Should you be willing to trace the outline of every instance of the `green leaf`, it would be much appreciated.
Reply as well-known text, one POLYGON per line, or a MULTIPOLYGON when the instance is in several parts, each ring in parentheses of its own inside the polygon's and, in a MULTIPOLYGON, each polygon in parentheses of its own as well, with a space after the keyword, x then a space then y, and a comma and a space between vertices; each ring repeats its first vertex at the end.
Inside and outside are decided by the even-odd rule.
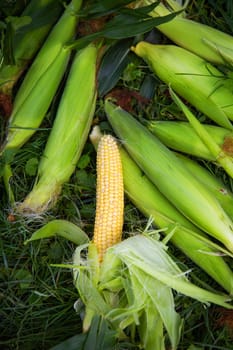
POLYGON ((14 276, 15 279, 18 280, 20 288, 23 289, 27 289, 29 287, 33 280, 32 274, 27 270, 25 269, 19 269, 15 271, 14 276))
POLYGON ((163 330, 163 323, 161 318, 156 308, 155 308, 153 303, 148 299, 144 309, 140 318, 140 326, 138 330, 140 335, 141 341, 144 348, 148 350, 152 350, 156 349, 165 350, 163 330))
POLYGON ((155 94, 156 88, 158 84, 156 80, 153 76, 149 75, 146 75, 140 88, 140 95, 145 98, 147 99, 151 99, 154 98, 155 94))
POLYGON ((14 45, 15 35, 17 31, 18 30, 22 27, 26 26, 27 25, 31 22, 31 17, 29 16, 24 16, 20 17, 14 16, 8 16, 6 20, 6 28, 5 32, 3 49, 4 63, 7 64, 11 64, 11 65, 15 64, 14 49, 13 50, 14 45))
POLYGON ((129 58, 128 53, 130 52, 130 48, 133 42, 133 39, 126 39, 115 43, 109 48, 102 59, 98 74, 98 89, 100 97, 104 96, 108 92, 116 85, 123 71, 126 67, 129 62, 129 58))
POLYGON ((57 345, 49 349, 52 350, 75 350, 79 349, 82 350, 83 348, 84 343, 87 336, 87 335, 83 333, 84 334, 79 334, 71 337, 57 345))
POLYGON ((80 169, 85 169, 88 165, 89 164, 91 159, 89 154, 85 153, 87 154, 82 155, 79 160, 77 166, 80 169))
POLYGON ((137 16, 133 16, 128 14, 120 14, 116 16, 110 21, 106 25, 102 32, 103 37, 110 39, 120 39, 132 37, 138 35, 143 34, 151 30, 155 27, 173 19, 177 13, 172 13, 163 17, 151 18, 151 17, 144 19, 143 18, 139 19, 137 16))
POLYGON ((175 305, 173 296, 171 288, 150 276, 143 271, 133 266, 133 263, 132 266, 128 266, 130 270, 130 274, 137 278, 140 284, 139 288, 135 289, 135 294, 140 294, 140 290, 144 289, 150 302, 153 306, 158 312, 169 335, 170 340, 172 345, 172 348, 176 348, 179 342, 182 323, 181 319, 179 315, 175 310, 175 305))
POLYGON ((158 2, 153 2, 152 4, 145 6, 137 8, 128 8, 126 7, 122 8, 120 12, 124 14, 127 14, 134 17, 141 18, 150 18, 150 17, 149 13, 151 12, 159 5, 160 1, 156 1, 158 2))
POLYGON ((88 171, 84 169, 81 169, 77 171, 75 175, 77 185, 82 189, 87 189, 94 188, 95 186, 95 179, 94 175, 89 172, 88 171))
POLYGON ((149 16, 139 18, 139 17, 132 14, 128 14, 121 13, 115 16, 113 19, 109 21, 101 31, 88 35, 87 35, 82 38, 68 44, 67 43, 67 47, 70 48, 80 49, 92 41, 98 39, 106 39, 119 40, 133 37, 144 34, 149 31, 153 29, 153 28, 173 19, 179 12, 175 12, 168 15, 154 18, 152 18, 149 16))
POLYGON ((83 350, 93 350, 93 344, 95 344, 95 350, 110 350, 114 349, 116 342, 116 331, 110 329, 109 325, 105 319, 99 316, 94 316, 91 325, 90 329, 87 336, 83 350))
POLYGON ((30 16, 19 16, 21 17, 14 16, 10 16, 6 19, 9 24, 10 22, 12 26, 15 31, 20 29, 20 28, 25 26, 31 23, 32 19, 30 16))
POLYGON ((77 245, 81 245, 89 242, 89 239, 85 232, 81 230, 78 226, 68 221, 60 219, 58 219, 49 222, 41 228, 34 232, 30 238, 26 240, 24 244, 28 244, 30 242, 35 240, 53 237, 57 235, 61 236, 71 241, 77 245))
POLYGON ((99 350, 111 350, 115 349, 116 343, 116 332, 112 330, 106 320, 99 315, 94 316, 90 326, 90 328, 87 332, 80 334, 74 336, 51 348, 50 350, 94 350, 92 349, 99 350))
POLYGON ((2 30, 6 28, 6 23, 4 21, 0 21, 0 30, 2 30))
MULTIPOLYGON (((93 313, 93 317, 96 313, 96 315, 106 315, 111 309, 111 305, 107 304, 103 296, 97 288, 95 284, 95 281, 90 278, 87 271, 81 268, 79 269, 74 269, 75 284, 81 299, 84 303, 87 309, 92 311, 93 313)), ((91 321, 92 320, 88 317, 88 313, 86 313, 88 320, 83 319, 87 327, 91 321)))
POLYGON ((79 16, 84 17, 88 17, 88 19, 107 15, 118 10, 122 7, 132 2, 132 0, 115 0, 111 1, 107 0, 99 1, 94 0, 89 2, 89 3, 86 7, 79 11, 79 16))
POLYGON ((34 158, 31 158, 26 162, 25 169, 26 174, 30 176, 35 176, 37 172, 38 164, 39 162, 37 158, 33 157, 34 158))
POLYGON ((13 39, 15 32, 13 27, 11 23, 7 23, 4 37, 3 46, 3 54, 4 60, 6 63, 7 64, 15 64, 15 60, 13 50, 13 39))

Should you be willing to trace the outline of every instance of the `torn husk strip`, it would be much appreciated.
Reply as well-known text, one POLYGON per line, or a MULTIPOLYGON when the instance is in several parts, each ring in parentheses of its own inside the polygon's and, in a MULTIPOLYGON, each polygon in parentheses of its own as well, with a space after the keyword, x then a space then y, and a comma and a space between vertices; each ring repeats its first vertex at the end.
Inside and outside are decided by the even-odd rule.
POLYGON ((190 283, 182 270, 178 272, 179 268, 178 267, 166 251, 162 246, 162 243, 155 240, 149 237, 148 238, 142 235, 137 235, 133 237, 125 240, 119 244, 111 248, 121 259, 128 266, 129 270, 136 268, 138 268, 149 275, 163 283, 169 287, 183 294, 196 299, 204 303, 209 302, 221 305, 232 310, 232 305, 227 302, 231 300, 230 296, 214 293, 190 283))
POLYGON ((204 127, 198 120, 194 115, 188 108, 174 92, 170 88, 170 92, 173 99, 183 112, 194 129, 202 141, 206 146, 210 152, 213 156, 217 163, 219 163, 232 178, 233 176, 233 158, 227 155, 224 151, 215 141, 204 127))
MULTIPOLYGON (((157 121, 151 121, 147 123, 148 129, 154 134, 168 147, 176 151, 178 151, 211 161, 215 161, 216 159, 214 155, 210 152, 208 148, 198 135, 197 133, 190 123, 191 122, 181 121, 159 120, 157 121)), ((228 129, 215 125, 203 123, 203 126, 212 138, 225 153, 230 156, 233 156, 233 133, 228 129)))
POLYGON ((49 222, 33 233, 31 237, 24 242, 24 244, 28 244, 30 242, 40 239, 49 238, 57 236, 60 236, 74 243, 78 246, 89 242, 89 239, 85 232, 82 230, 76 225, 70 222, 65 220, 58 219, 49 222))

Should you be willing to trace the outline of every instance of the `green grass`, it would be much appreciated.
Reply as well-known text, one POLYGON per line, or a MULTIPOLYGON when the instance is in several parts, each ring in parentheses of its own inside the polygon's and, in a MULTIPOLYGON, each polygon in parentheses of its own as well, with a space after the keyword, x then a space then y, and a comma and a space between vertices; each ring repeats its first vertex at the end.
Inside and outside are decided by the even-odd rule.
MULTIPOLYGON (((69 269, 51 266, 51 264, 71 263, 74 245, 59 237, 35 242, 25 246, 24 242, 38 228, 53 219, 66 219, 80 226, 88 235, 92 237, 95 209, 95 182, 96 178, 95 161, 96 154, 92 144, 88 141, 76 170, 69 182, 64 187, 58 202, 54 208, 41 217, 23 219, 12 215, 11 206, 2 180, 0 184, 0 254, 1 258, 0 277, 0 348, 4 350, 47 350, 73 336, 81 333, 81 314, 75 313, 74 304, 79 297, 73 285, 72 274, 69 269)), ((224 315, 222 310, 212 305, 208 307, 180 295, 176 295, 177 310, 185 320, 179 350, 186 350, 192 344, 201 349, 212 350, 233 350, 233 315, 231 315, 231 331, 226 323, 217 321, 224 315)), ((134 58, 134 62, 127 66, 121 75, 116 87, 120 89, 125 88, 140 94, 144 83, 143 91, 146 97, 152 87, 155 92, 154 97, 146 104, 138 104, 135 96, 131 95, 129 107, 140 120, 157 118, 159 115, 165 118, 183 118, 168 95, 165 85, 153 77, 146 65, 134 58)), ((36 166, 44 147, 56 108, 56 100, 40 131, 17 153, 12 164, 13 177, 11 183, 16 201, 22 201, 31 188, 35 179, 36 166)), ((190 0, 189 13, 190 17, 233 34, 233 8, 231 0, 226 1, 216 0, 190 0)), ((220 287, 195 265, 172 246, 170 251, 180 265, 191 270, 190 278, 197 284, 221 291, 220 287)), ((147 224, 147 219, 126 199, 124 233, 125 237, 135 232, 143 231, 147 224)), ((106 130, 110 128, 106 120, 103 110, 103 100, 99 98, 95 116, 106 130)), ((206 164, 211 167, 214 172, 232 187, 232 180, 224 173, 212 165, 206 164)), ((117 344, 122 349, 131 349, 137 346, 128 344, 117 344)), ((3 132, 4 123, 2 123, 1 136, 3 132)), ((229 320, 225 314, 225 321, 229 320)), ((232 260, 229 262, 233 268, 232 260)))

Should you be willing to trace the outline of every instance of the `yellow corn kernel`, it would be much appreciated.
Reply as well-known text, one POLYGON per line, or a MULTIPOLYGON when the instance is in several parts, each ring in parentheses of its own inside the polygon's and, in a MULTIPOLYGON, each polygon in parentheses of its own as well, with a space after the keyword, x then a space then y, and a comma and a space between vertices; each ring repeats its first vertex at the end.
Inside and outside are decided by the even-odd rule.
POLYGON ((97 151, 97 178, 96 201, 96 212, 94 230, 94 244, 96 245, 99 256, 99 261, 101 262, 107 248, 121 241, 123 221, 124 203, 124 194, 122 168, 120 155, 117 143, 113 136, 109 135, 104 135, 100 140, 97 151))

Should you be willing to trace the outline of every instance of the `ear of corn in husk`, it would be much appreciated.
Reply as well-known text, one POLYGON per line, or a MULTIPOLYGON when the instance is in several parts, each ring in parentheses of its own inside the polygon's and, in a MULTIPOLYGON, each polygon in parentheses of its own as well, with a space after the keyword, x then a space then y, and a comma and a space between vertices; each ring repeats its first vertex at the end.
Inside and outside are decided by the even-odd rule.
MULTIPOLYGON (((215 161, 216 157, 210 152, 208 148, 198 135, 194 129, 189 122, 181 121, 176 121, 161 120, 155 121, 148 122, 147 126, 151 132, 157 136, 166 146, 174 150, 182 152, 201 158, 208 160, 215 161)), ((214 125, 206 124, 202 124, 203 126, 223 151, 230 156, 233 155, 233 133, 228 129, 214 125)))
POLYGON ((32 190, 21 204, 17 206, 16 211, 24 215, 28 215, 32 214, 37 215, 42 213, 55 204, 63 185, 70 177, 74 171, 88 136, 94 114, 96 103, 96 63, 98 50, 95 45, 90 44, 75 55, 58 108, 56 117, 39 164, 37 180, 32 190))
POLYGON ((233 94, 231 90, 224 86, 225 78, 221 72, 209 63, 196 55, 180 47, 173 45, 156 45, 141 41, 132 49, 135 53, 146 61, 154 73, 163 81, 170 86, 178 94, 194 106, 198 110, 203 113, 219 125, 232 130, 232 125, 229 119, 233 120, 233 94))
POLYGON ((34 134, 41 123, 47 111, 60 83, 66 69, 68 61, 70 57, 70 50, 65 47, 66 43, 74 37, 77 23, 77 12, 81 5, 81 0, 73 0, 66 8, 60 19, 53 28, 42 47, 35 58, 20 87, 15 98, 12 113, 9 120, 6 139, 2 146, 1 153, 7 152, 7 150, 18 149, 34 134))
POLYGON ((209 190, 195 178, 175 155, 143 126, 128 113, 119 107, 107 100, 105 102, 105 109, 108 119, 112 126, 117 136, 124 142, 124 146, 132 157, 150 179, 158 188, 173 204, 180 212, 201 229, 218 240, 228 248, 230 252, 233 252, 233 224, 230 218, 225 212, 217 200, 209 190))
POLYGON ((203 125, 194 115, 188 108, 174 92, 170 89, 171 94, 173 98, 177 105, 178 105, 185 115, 189 122, 192 126, 197 134, 200 138, 205 144, 216 160, 217 163, 223 167, 228 174, 232 177, 233 177, 233 158, 222 149, 208 132, 203 125))
POLYGON ((139 330, 140 344, 143 348, 152 349, 158 348, 160 350, 165 348, 164 337, 167 332, 172 348, 176 349, 179 343, 182 324, 181 316, 176 312, 172 289, 194 298, 204 303, 214 303, 232 309, 229 296, 207 291, 190 283, 186 275, 171 258, 167 252, 167 248, 163 243, 159 242, 145 234, 139 234, 114 245, 107 250, 100 268, 99 280, 97 284, 92 275, 89 266, 89 261, 84 262, 81 256, 80 248, 76 249, 74 256, 74 283, 87 310, 84 317, 85 331, 89 328, 94 315, 101 315, 117 333, 120 338, 125 337, 124 333, 130 334, 134 340, 135 328, 139 330), (152 328, 158 332, 158 338, 149 336, 148 331, 152 328))
MULTIPOLYGON (((177 348, 180 338, 182 323, 181 317, 175 309, 175 304, 172 289, 176 290, 180 293, 193 297, 206 304, 213 303, 228 308, 232 308, 229 302, 230 298, 226 295, 210 292, 190 283, 186 275, 170 257, 167 252, 167 246, 145 235, 139 235, 109 247, 106 251, 99 269, 93 268, 93 262, 98 264, 92 245, 88 252, 88 260, 83 259, 83 250, 87 245, 76 248, 73 261, 74 282, 80 297, 86 308, 84 319, 84 331, 88 330, 95 315, 99 315, 105 318, 117 333, 119 337, 123 337, 125 332, 134 334, 135 327, 139 328, 140 340, 143 347, 150 349, 157 347, 165 350, 164 337, 165 329, 173 349, 177 348), (148 331, 152 328, 158 332, 159 339, 149 336, 148 331), (147 321, 154 322, 148 326, 147 321)), ((40 239, 44 232, 40 232, 40 239)))
MULTIPOLYGON (((203 159, 208 160, 224 168, 228 174, 232 177, 233 172, 231 167, 232 165, 233 147, 232 149, 233 141, 233 134, 229 130, 214 125, 204 124, 198 125, 206 131, 202 136, 198 134, 190 123, 178 121, 154 121, 148 123, 149 130, 154 134, 168 147, 176 151, 178 151, 203 159), (218 146, 213 149, 209 148, 207 142, 209 138, 218 146), (208 136, 206 138, 206 132, 208 136)), ((190 113, 192 112, 186 110, 186 114, 190 113)))
POLYGON ((184 155, 179 153, 174 153, 184 164, 195 177, 201 182, 212 192, 219 202, 227 214, 233 219, 233 194, 228 186, 227 186, 209 170, 205 167, 200 164, 196 161, 184 155))
POLYGON ((123 166, 124 182, 125 192, 135 206, 147 217, 153 219, 153 224, 157 227, 162 229, 160 233, 166 237, 170 237, 170 241, 196 264, 208 274, 221 286, 229 293, 233 294, 233 274, 231 270, 224 260, 221 250, 216 247, 212 246, 211 241, 207 238, 169 202, 146 176, 137 165, 123 149, 121 152, 123 166))
MULTIPOLYGON (((233 37, 229 34, 225 33, 210 26, 192 20, 179 15, 167 22, 156 27, 160 31, 176 44, 215 64, 233 65, 233 37)), ((167 1, 169 6, 159 3, 157 7, 149 14, 154 17, 167 15, 175 11, 182 10, 183 7, 179 5, 177 1, 167 1)), ((155 1, 151 0, 144 0, 139 2, 140 6, 149 5, 155 1)))
MULTIPOLYGON (((61 14, 62 10, 62 5, 55 0, 31 0, 28 4, 20 16, 20 19, 24 19, 28 21, 28 23, 19 28, 16 28, 12 40, 13 62, 9 62, 3 57, 0 69, 0 91, 5 94, 11 96, 13 87, 21 75, 30 63, 36 53, 40 48, 49 32, 61 14)), ((7 18, 7 26, 14 26, 14 21, 11 25, 12 17, 7 18)))
POLYGON ((166 250, 166 246, 161 242, 151 237, 147 237, 146 235, 136 235, 133 237, 125 240, 110 249, 126 264, 129 269, 136 267, 140 270, 158 280, 169 287, 170 287, 187 296, 193 297, 202 302, 210 302, 217 303, 225 300, 225 305, 228 309, 233 307, 229 304, 227 306, 227 301, 231 299, 229 296, 210 292, 201 288, 199 288, 188 281, 187 277, 174 261, 169 255, 166 250), (195 289, 200 291, 200 293, 194 293, 195 289), (158 268, 155 268, 156 264, 158 268), (215 299, 214 294, 217 298, 215 299))
MULTIPOLYGON (((221 255, 224 254, 219 246, 214 246, 204 233, 201 231, 176 209, 167 198, 163 196, 156 186, 151 182, 125 150, 122 144, 120 152, 123 171, 124 187, 125 193, 134 205, 147 217, 153 219, 153 224, 158 228, 162 229, 161 232, 165 237, 170 237, 171 242, 177 246, 181 251, 199 266, 227 291, 231 294, 233 293, 233 274, 221 255)), ((95 126, 90 135, 92 143, 96 145, 101 137, 99 126, 95 126)), ((206 178, 208 182, 209 177, 206 178)), ((215 181, 213 181, 215 186, 215 181)))

